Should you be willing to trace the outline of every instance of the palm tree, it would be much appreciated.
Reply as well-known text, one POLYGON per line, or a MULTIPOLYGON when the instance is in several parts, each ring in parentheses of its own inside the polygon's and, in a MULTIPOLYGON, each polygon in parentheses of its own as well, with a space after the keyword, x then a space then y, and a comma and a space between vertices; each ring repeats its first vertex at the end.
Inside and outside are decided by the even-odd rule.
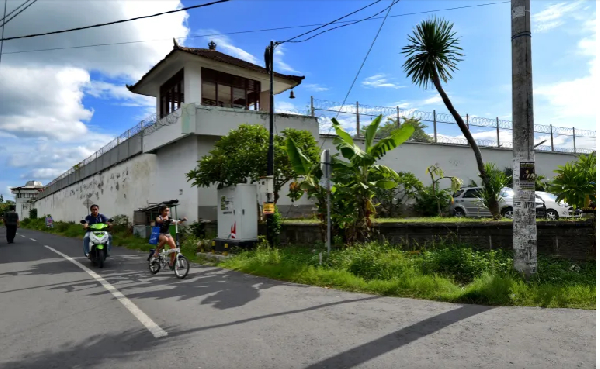
MULTIPOLYGON (((480 149, 462 118, 453 105, 441 85, 441 81, 446 82, 452 78, 452 73, 456 71, 462 56, 458 38, 453 30, 453 24, 445 20, 435 18, 422 21, 413 31, 413 35, 409 35, 409 44, 402 49, 402 53, 406 55, 407 59, 403 65, 404 70, 414 83, 420 87, 428 88, 429 82, 433 84, 440 95, 448 110, 454 118, 473 151, 484 186, 489 186, 489 177, 486 172, 480 149)), ((490 205, 490 211, 495 219, 500 219, 498 201, 493 201, 490 205)))

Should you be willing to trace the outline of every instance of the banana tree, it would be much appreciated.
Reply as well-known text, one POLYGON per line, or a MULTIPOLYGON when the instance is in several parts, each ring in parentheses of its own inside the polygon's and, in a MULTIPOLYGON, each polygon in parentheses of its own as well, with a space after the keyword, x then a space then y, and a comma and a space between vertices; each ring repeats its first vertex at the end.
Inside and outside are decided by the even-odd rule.
POLYGON ((390 151, 399 146, 411 137, 415 128, 410 125, 405 125, 392 131, 389 135, 375 142, 375 137, 382 119, 381 114, 370 123, 365 131, 364 151, 355 143, 351 135, 346 132, 335 118, 331 120, 337 136, 333 141, 338 153, 332 157, 332 165, 333 179, 336 184, 335 196, 343 200, 348 217, 342 226, 346 229, 346 240, 351 243, 357 241, 364 241, 369 238, 372 228, 372 219, 376 212, 375 205, 372 201, 377 189, 393 189, 399 184, 399 174, 385 165, 375 164, 390 151))

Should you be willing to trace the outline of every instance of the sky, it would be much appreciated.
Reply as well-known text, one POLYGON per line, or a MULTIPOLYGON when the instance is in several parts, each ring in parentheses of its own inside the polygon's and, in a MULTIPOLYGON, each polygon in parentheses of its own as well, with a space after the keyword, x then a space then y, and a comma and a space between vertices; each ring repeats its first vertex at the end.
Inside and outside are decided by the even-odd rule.
MULTIPOLYGON (((172 37, 187 47, 206 47, 211 40, 217 42, 217 50, 262 65, 263 53, 270 40, 283 41, 315 28, 302 26, 326 23, 369 4, 374 0, 324 1, 233 0, 227 3, 131 22, 75 32, 4 42, 0 65, 0 192, 6 200, 12 198, 9 188, 33 179, 46 184, 154 112, 154 98, 131 94, 125 86, 136 81, 172 49, 172 37), (36 49, 68 48, 59 50, 28 52, 36 49), (80 48, 80 45, 121 44, 80 48), (262 29, 288 27, 273 32, 262 29)), ((436 91, 415 86, 403 71, 404 56, 401 51, 416 24, 434 15, 453 22, 465 59, 444 87, 461 116, 512 120, 510 4, 505 1, 401 0, 392 9, 347 99, 347 105, 359 103, 364 113, 379 114, 375 106, 398 107, 404 111, 448 113, 436 91)), ((569 1, 531 0, 532 50, 535 124, 549 125, 595 131, 597 95, 594 84, 598 71, 596 56, 596 3, 592 1, 569 1)), ((291 101, 285 93, 275 97, 277 111, 306 113, 312 96, 323 123, 333 115, 318 108, 339 109, 382 22, 376 19, 333 30, 305 42, 283 44, 276 49, 275 68, 280 73, 304 75, 306 79, 294 91, 296 98, 291 101)), ((198 4, 203 1, 83 0, 39 0, 5 26, 4 37, 46 32, 140 16, 198 4)), ((386 8, 392 1, 385 0, 346 19, 355 20, 370 16, 386 8)), ((438 124, 439 137, 451 139, 462 137, 456 125, 438 124)), ((481 140, 496 140, 496 130, 473 128, 474 136, 481 140)), ((355 130, 355 116, 340 113, 340 122, 350 131, 355 130)), ((595 137, 577 137, 577 148, 595 148, 595 137)), ((572 147, 571 137, 563 135, 554 138, 555 147, 572 147)), ((500 141, 512 142, 511 130, 502 130, 500 141)), ((8 0, 8 12, 19 6, 23 0, 8 0)), ((548 135, 536 134, 536 142, 546 139, 548 135)), ((361 122, 369 122, 370 116, 361 116, 361 122)), ((431 123, 426 122, 427 132, 432 133, 431 123)), ((321 127, 325 133, 330 132, 326 123, 321 127)))

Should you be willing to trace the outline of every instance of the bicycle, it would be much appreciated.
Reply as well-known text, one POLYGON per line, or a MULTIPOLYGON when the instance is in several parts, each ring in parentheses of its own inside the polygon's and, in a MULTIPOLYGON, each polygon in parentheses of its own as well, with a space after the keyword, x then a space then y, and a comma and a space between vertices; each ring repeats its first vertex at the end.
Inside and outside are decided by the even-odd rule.
POLYGON ((178 279, 183 279, 188 275, 190 267, 188 259, 181 253, 178 230, 177 224, 179 220, 172 220, 175 224, 176 244, 176 248, 167 250, 164 246, 163 249, 159 254, 158 259, 154 258, 153 255, 156 250, 154 249, 149 250, 150 254, 148 258, 149 264, 149 269, 152 274, 156 274, 163 268, 171 268, 178 279), (172 268, 168 265, 170 260, 170 254, 176 253, 175 261, 172 268))

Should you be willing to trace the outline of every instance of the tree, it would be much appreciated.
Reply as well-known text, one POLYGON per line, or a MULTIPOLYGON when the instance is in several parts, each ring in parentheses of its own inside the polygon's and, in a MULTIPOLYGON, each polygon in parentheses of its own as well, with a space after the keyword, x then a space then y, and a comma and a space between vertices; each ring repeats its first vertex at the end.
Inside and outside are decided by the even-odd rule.
POLYGON ((435 201, 437 208, 437 216, 442 216, 441 203, 446 201, 451 198, 451 194, 457 191, 463 183, 459 178, 451 176, 445 176, 442 168, 437 164, 432 165, 427 168, 427 172, 431 178, 432 184, 431 186, 422 190, 420 194, 420 200, 416 205, 426 207, 429 209, 421 209, 426 213, 430 213, 429 206, 425 204, 435 201), (451 183, 450 189, 441 190, 439 182, 443 179, 449 179, 451 183))
MULTIPOLYGON (((334 198, 334 209, 332 213, 338 227, 344 230, 346 241, 350 243, 368 240, 372 227, 372 219, 376 212, 373 200, 376 189, 391 189, 397 187, 399 178, 398 173, 386 166, 375 163, 387 153, 397 147, 407 140, 415 130, 411 125, 405 125, 392 131, 390 135, 374 143, 375 136, 382 118, 381 114, 372 121, 365 131, 365 146, 364 150, 356 145, 350 134, 344 131, 337 119, 331 119, 337 135, 333 142, 336 147, 337 153, 332 156, 332 181, 335 185, 331 191, 334 198)), ((324 191, 318 182, 322 174, 317 160, 310 160, 291 138, 288 142, 288 153, 296 172, 305 177, 299 188, 316 193, 322 200, 324 191)))
MULTIPOLYGON (((454 118, 474 153, 478 169, 483 182, 488 184, 489 178, 486 172, 480 149, 462 118, 453 105, 440 82, 448 82, 452 77, 452 73, 458 69, 457 65, 462 59, 461 48, 456 34, 453 30, 453 24, 445 20, 434 18, 422 22, 413 30, 413 34, 409 36, 409 44, 402 49, 402 53, 406 55, 407 59, 403 66, 406 73, 417 86, 428 88, 430 82, 436 88, 448 110, 454 118)), ((492 202, 489 207, 494 219, 500 219, 500 212, 498 202, 492 202)))
POLYGON ((568 163, 554 171, 557 175, 550 185, 550 191, 557 196, 556 202, 563 200, 573 207, 581 209, 588 206, 587 201, 589 200, 595 202, 596 198, 596 152, 589 155, 581 155, 575 163, 568 163))
MULTIPOLYGON (((240 183, 255 182, 267 174, 267 158, 269 134, 266 128, 260 125, 250 125, 244 124, 219 139, 210 153, 199 160, 197 167, 186 174, 187 179, 193 186, 206 187, 216 184, 220 187, 231 186, 240 183)), ((278 198, 278 193, 284 184, 298 176, 293 169, 288 157, 285 144, 287 138, 292 138, 306 154, 310 158, 318 162, 319 150, 316 141, 310 132, 286 128, 281 134, 274 137, 274 159, 275 175, 274 181, 275 203, 278 198)))
POLYGON ((375 191, 375 199, 378 203, 377 208, 378 216, 383 217, 394 217, 400 215, 403 206, 407 200, 416 198, 419 192, 423 190, 423 184, 413 173, 407 172, 398 172, 399 179, 398 182, 398 186, 392 189, 385 189, 377 188, 375 191))
MULTIPOLYGON (((428 127, 419 120, 420 119, 410 117, 412 118, 400 117, 403 121, 402 125, 409 125, 413 126, 414 130, 412 135, 409 140, 412 141, 432 143, 434 139, 423 130, 428 127)), ((390 135, 392 131, 398 128, 398 119, 388 118, 386 123, 379 128, 375 136, 375 138, 379 139, 390 135)), ((367 126, 363 126, 361 129, 361 136, 365 137, 367 126)))

